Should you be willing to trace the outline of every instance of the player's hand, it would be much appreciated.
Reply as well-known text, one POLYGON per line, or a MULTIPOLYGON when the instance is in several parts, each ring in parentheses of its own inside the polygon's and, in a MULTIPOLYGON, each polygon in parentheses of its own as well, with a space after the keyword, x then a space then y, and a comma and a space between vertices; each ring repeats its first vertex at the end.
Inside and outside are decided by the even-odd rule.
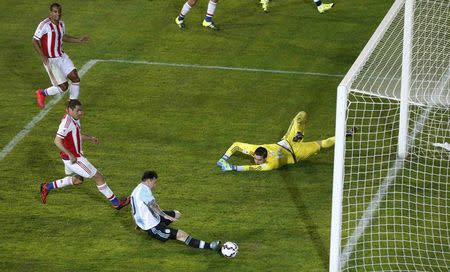
POLYGON ((77 162, 77 158, 74 156, 70 154, 69 153, 69 158, 72 164, 76 163, 77 162))
POLYGON ((82 36, 78 39, 79 43, 86 43, 91 39, 87 36, 82 36))
POLYGON ((232 165, 230 163, 223 159, 221 159, 217 162, 217 166, 219 166, 220 167, 222 171, 230 171, 234 170, 232 165))
POLYGON ((43 64, 47 66, 49 63, 48 58, 44 55, 42 56, 41 57, 43 64))
POLYGON ((175 218, 170 216, 165 216, 164 218, 173 222, 177 221, 178 219, 175 218))
POLYGON ((93 136, 92 137, 91 135, 90 140, 93 144, 99 144, 99 139, 97 137, 93 136))

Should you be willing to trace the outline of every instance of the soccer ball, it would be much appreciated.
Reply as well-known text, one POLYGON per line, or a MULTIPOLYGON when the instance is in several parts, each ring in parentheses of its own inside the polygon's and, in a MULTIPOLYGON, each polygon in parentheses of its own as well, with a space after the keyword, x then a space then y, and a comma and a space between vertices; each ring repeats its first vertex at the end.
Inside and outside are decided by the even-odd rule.
POLYGON ((223 256, 229 258, 233 258, 237 255, 239 247, 238 246, 236 243, 229 241, 224 243, 221 249, 221 252, 223 256))

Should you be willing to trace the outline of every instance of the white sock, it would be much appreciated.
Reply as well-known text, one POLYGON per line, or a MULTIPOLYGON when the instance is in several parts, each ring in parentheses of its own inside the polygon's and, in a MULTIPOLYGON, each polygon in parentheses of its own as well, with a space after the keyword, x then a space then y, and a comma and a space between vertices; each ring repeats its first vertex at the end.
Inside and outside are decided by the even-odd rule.
POLYGON ((58 94, 63 93, 63 92, 59 86, 52 86, 46 89, 44 89, 44 95, 47 96, 52 96, 58 94))
POLYGON ((190 10, 191 8, 191 7, 188 3, 187 1, 183 6, 183 7, 180 13, 180 17, 183 17, 184 18, 190 10))
POLYGON ((207 16, 212 17, 213 17, 216 7, 217 3, 216 3, 211 0, 210 0, 208 5, 207 12, 207 16))
POLYGON ((73 99, 77 99, 79 95, 79 90, 80 86, 79 84, 81 83, 77 82, 72 82, 70 88, 70 97, 68 98, 73 99))
POLYGON ((56 179, 53 183, 54 189, 59 188, 65 187, 66 186, 73 185, 72 178, 71 176, 68 176, 61 179, 57 180, 56 179))
POLYGON ((99 186, 97 185, 98 190, 110 201, 115 197, 114 193, 112 191, 106 183, 103 183, 105 184, 99 186))

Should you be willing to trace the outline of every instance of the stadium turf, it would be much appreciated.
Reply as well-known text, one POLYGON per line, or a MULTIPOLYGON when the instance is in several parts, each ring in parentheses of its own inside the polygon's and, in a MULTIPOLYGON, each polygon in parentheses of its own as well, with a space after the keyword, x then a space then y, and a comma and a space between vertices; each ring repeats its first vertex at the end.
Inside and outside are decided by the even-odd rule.
MULTIPOLYGON (((67 35, 90 35, 91 41, 85 45, 64 44, 64 48, 79 69, 91 59, 115 59, 318 73, 326 75, 284 74, 259 71, 227 70, 130 63, 98 62, 82 77, 80 99, 84 105, 83 132, 100 137, 100 146, 85 143, 84 150, 87 157, 105 176, 109 185, 117 195, 127 195, 136 186, 143 171, 154 168, 160 176, 155 195, 162 208, 180 210, 184 217, 173 225, 205 240, 231 240, 239 244, 240 252, 234 260, 228 260, 215 253, 192 249, 173 241, 162 243, 136 231, 128 207, 120 211, 112 210, 91 180, 82 185, 51 192, 46 205, 41 204, 38 193, 40 182, 65 176, 53 139, 64 110, 64 97, 0 162, 0 270, 5 271, 239 271, 326 271, 328 266, 333 156, 333 150, 327 150, 306 162, 265 173, 221 173, 215 164, 232 142, 267 143, 275 142, 282 136, 297 112, 303 110, 310 114, 305 140, 314 140, 334 134, 335 89, 393 1, 342 1, 326 14, 319 14, 310 0, 271 1, 270 13, 264 15, 257 1, 223 1, 218 4, 215 21, 222 31, 210 32, 200 26, 208 2, 201 0, 186 18, 187 29, 182 33, 173 22, 184 1, 109 1, 61 1, 67 35)), ((49 85, 48 77, 31 45, 31 39, 37 25, 47 14, 49 2, 43 1, 0 1, 9 8, 0 10, 0 23, 2 27, 0 63, 0 149, 4 148, 40 111, 35 105, 34 90, 49 85)), ((247 159, 237 158, 241 162, 251 162, 247 159)))

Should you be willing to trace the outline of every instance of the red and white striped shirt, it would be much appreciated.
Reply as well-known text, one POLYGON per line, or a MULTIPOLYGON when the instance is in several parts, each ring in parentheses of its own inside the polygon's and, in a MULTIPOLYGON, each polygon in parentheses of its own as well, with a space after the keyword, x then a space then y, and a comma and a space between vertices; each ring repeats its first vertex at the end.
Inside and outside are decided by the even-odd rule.
POLYGON ((64 52, 62 48, 63 38, 65 31, 65 25, 63 21, 59 21, 59 23, 55 24, 48 18, 44 19, 38 26, 34 34, 33 38, 40 41, 41 45, 44 55, 48 57, 48 58, 52 58, 61 57, 64 52))
MULTIPOLYGON (((81 157, 83 153, 82 150, 82 142, 81 135, 80 120, 76 120, 69 115, 67 113, 62 120, 59 126, 56 137, 63 139, 63 144, 66 149, 72 154, 76 157, 81 157)), ((61 151, 60 153, 60 157, 66 160, 70 157, 65 153, 61 151)))

